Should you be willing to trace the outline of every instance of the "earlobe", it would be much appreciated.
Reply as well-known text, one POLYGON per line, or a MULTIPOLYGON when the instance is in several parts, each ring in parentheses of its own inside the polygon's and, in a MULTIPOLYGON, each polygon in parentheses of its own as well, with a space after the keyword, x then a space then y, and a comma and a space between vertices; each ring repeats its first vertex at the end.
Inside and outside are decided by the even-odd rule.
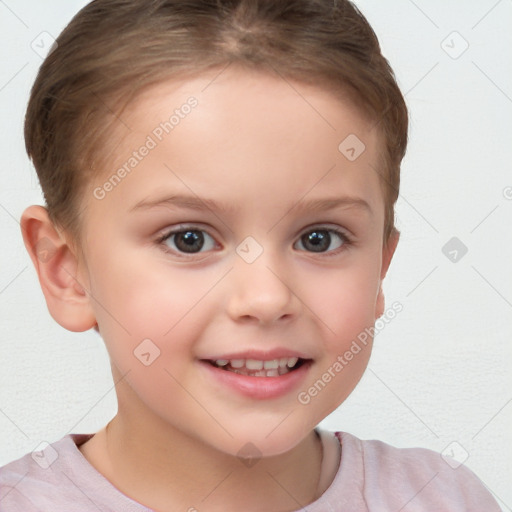
POLYGON ((394 228, 387 242, 383 247, 381 272, 379 288, 376 301, 375 320, 379 318, 383 315, 385 306, 385 300, 382 287, 382 283, 386 275, 399 240, 400 234, 396 228, 394 228))
POLYGON ((71 248, 52 223, 45 208, 41 206, 34 205, 29 207, 23 212, 20 223, 25 246, 35 267, 44 296, 51 316, 63 327, 74 332, 80 332, 88 330, 96 325, 96 321, 90 300, 85 288, 84 277, 79 274, 79 265, 78 260, 71 248))

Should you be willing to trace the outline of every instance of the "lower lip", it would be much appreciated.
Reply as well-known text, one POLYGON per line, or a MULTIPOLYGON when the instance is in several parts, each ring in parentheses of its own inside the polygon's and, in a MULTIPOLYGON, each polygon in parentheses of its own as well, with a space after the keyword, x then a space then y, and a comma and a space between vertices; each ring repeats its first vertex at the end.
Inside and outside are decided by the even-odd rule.
POLYGON ((216 367, 209 363, 204 361, 199 361, 206 370, 217 381, 248 397, 261 400, 281 397, 298 388, 305 378, 312 363, 308 361, 304 363, 297 369, 289 372, 281 376, 273 377, 255 377, 242 375, 216 367))

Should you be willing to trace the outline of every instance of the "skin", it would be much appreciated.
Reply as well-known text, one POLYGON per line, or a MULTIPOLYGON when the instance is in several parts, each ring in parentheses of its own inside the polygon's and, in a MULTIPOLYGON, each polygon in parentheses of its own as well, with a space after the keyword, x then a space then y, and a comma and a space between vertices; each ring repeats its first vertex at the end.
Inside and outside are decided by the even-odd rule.
POLYGON ((326 489, 318 486, 322 451, 313 428, 348 397, 364 373, 371 352, 371 341, 305 406, 297 400, 298 393, 311 387, 364 330, 384 313, 384 298, 381 286, 398 241, 398 233, 383 244, 384 198, 376 171, 380 161, 380 136, 351 104, 318 87, 288 82, 279 77, 230 66, 212 82, 218 72, 182 81, 172 81, 153 86, 128 107, 108 144, 110 155, 100 178, 91 183, 84 199, 82 260, 74 250, 69 236, 52 225, 44 208, 34 205, 24 211, 21 222, 25 243, 35 265, 50 313, 64 327, 75 332, 97 327, 109 351, 119 410, 109 424, 79 449, 89 462, 127 496, 157 511, 197 509, 203 511, 293 511, 311 503, 326 489), (252 349, 264 351, 279 347, 299 351, 313 361, 300 385, 284 395, 269 399, 254 399, 225 386, 206 373, 198 359, 252 349), (93 194, 143 144, 149 135, 192 95, 199 103, 103 200, 93 194), (194 210, 162 205, 149 209, 130 211, 139 202, 179 192, 229 204, 231 211, 194 210), (159 244, 158 237, 181 224, 203 231, 204 245, 194 254, 185 255, 175 237, 159 244), (353 196, 368 202, 369 209, 352 206, 317 212, 293 208, 300 200, 353 196), (318 252, 301 236, 315 229, 341 229, 352 242, 348 243, 332 232, 323 252, 318 252), (355 134, 367 147, 352 163, 337 148, 349 134, 355 134), (237 246, 250 235, 264 251, 250 264, 236 253, 237 246), (148 367, 133 355, 143 339, 150 339, 161 353, 148 367), (236 454, 250 441, 261 458, 249 468, 236 454), (52 258, 40 258, 35 247, 45 237, 54 247, 52 258))

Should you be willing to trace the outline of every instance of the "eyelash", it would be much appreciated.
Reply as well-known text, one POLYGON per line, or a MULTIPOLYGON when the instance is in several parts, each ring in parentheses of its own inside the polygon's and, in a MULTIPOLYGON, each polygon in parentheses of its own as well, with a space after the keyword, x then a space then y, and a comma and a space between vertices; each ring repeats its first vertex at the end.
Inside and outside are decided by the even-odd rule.
MULTIPOLYGON (((205 233, 214 240, 214 238, 208 231, 203 229, 198 226, 190 225, 192 226, 182 226, 178 229, 174 229, 166 232, 156 240, 157 245, 162 246, 164 252, 187 259, 193 258, 196 255, 202 254, 201 252, 195 253, 188 253, 178 252, 171 249, 164 243, 174 235, 190 231, 194 232, 196 231, 205 233)), ((299 241, 303 235, 317 231, 324 231, 336 234, 342 240, 343 244, 336 249, 324 252, 304 251, 302 252, 310 252, 310 254, 316 254, 321 255, 324 257, 330 257, 335 256, 347 249, 353 245, 353 241, 345 232, 338 229, 319 225, 320 226, 314 226, 302 232, 298 239, 299 241)))

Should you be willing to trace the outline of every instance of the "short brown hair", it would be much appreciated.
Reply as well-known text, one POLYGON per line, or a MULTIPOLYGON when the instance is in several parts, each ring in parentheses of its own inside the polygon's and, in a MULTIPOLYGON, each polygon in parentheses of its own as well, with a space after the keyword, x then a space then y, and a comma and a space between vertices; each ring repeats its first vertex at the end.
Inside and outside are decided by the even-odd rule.
POLYGON ((185 74, 196 74, 233 63, 279 73, 282 77, 327 88, 349 96, 378 127, 382 135, 383 149, 381 168, 375 169, 381 179, 385 203, 384 243, 394 230, 394 206, 398 196, 401 164, 407 145, 408 115, 406 105, 388 61, 382 56, 378 39, 366 19, 349 0, 93 0, 74 17, 58 38, 56 47, 43 62, 31 92, 25 123, 26 149, 35 166, 51 220, 70 234, 73 241, 80 241, 82 192, 99 170, 95 167, 108 138, 106 126, 112 123, 125 105, 146 87, 185 74))

